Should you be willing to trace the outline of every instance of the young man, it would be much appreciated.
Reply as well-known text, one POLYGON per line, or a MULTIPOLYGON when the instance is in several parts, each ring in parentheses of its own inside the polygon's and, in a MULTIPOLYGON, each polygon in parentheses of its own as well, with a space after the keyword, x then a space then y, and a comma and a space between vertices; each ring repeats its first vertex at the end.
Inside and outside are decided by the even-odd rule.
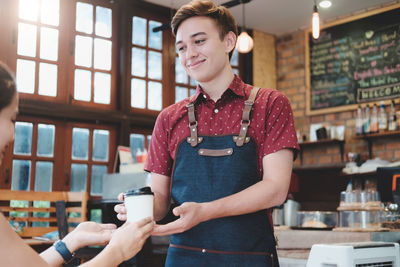
MULTIPOLYGON (((273 89, 258 89, 246 84, 233 74, 229 61, 236 43, 237 31, 235 20, 225 7, 217 7, 209 1, 193 1, 178 10, 172 21, 172 27, 180 60, 186 71, 199 84, 195 95, 171 106, 161 112, 154 128, 145 169, 151 172, 152 189, 155 193, 155 220, 165 217, 172 199, 178 206, 172 212, 180 218, 168 224, 155 226, 153 235, 171 235, 166 266, 270 266, 278 264, 269 208, 283 203, 286 198, 291 175, 294 152, 298 147, 290 104, 285 96, 273 89)), ((123 206, 115 206, 119 219, 125 219, 125 210, 123 206)))

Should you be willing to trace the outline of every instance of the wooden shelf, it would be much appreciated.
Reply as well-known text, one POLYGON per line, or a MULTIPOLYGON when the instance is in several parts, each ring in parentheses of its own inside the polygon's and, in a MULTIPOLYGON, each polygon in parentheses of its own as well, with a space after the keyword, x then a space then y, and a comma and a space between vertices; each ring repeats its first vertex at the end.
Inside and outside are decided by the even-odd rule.
POLYGON ((293 172, 297 173, 306 172, 314 172, 318 171, 323 172, 330 172, 332 171, 341 172, 341 171, 345 166, 345 164, 343 163, 336 163, 332 164, 314 165, 305 165, 297 166, 293 167, 293 172))
POLYGON ((368 146, 369 156, 370 160, 372 157, 372 146, 373 140, 379 139, 382 138, 389 138, 393 137, 400 136, 400 130, 395 130, 397 131, 387 131, 379 133, 366 134, 362 135, 354 136, 353 139, 356 139, 361 140, 359 139, 365 140, 368 142, 368 146))
POLYGON ((341 161, 344 162, 344 145, 345 141, 344 140, 334 139, 321 139, 323 140, 313 141, 304 141, 306 142, 299 143, 300 149, 300 154, 299 152, 300 160, 301 164, 303 164, 303 149, 310 147, 321 145, 339 145, 341 158, 341 161))

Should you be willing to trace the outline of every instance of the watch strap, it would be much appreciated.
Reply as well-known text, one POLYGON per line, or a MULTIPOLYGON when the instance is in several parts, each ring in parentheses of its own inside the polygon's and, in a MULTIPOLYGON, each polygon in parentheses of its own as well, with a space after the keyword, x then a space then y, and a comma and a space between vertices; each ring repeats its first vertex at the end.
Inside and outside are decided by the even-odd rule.
POLYGON ((55 243, 54 244, 55 250, 61 255, 65 262, 69 262, 73 257, 72 253, 69 250, 66 246, 66 244, 61 240, 59 240, 55 243))

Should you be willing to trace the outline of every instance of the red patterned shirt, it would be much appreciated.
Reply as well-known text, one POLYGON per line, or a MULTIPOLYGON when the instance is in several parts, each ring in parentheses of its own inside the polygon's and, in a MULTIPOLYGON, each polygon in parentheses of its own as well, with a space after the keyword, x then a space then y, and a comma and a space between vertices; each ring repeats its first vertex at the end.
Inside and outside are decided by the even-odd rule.
MULTIPOLYGON (((288 98, 278 91, 273 89, 261 89, 258 94, 251 113, 251 119, 247 135, 254 139, 257 146, 258 163, 260 178, 262 177, 262 158, 266 155, 286 148, 293 149, 296 153, 299 148, 295 131, 292 112, 288 98)), ((236 74, 229 87, 216 103, 198 85, 194 96, 195 102, 195 113, 198 124, 198 135, 217 135, 238 134, 244 106, 244 101, 248 99, 253 86, 244 83, 236 74)), ((190 134, 187 110, 186 106, 189 102, 189 97, 164 109, 158 116, 153 132, 145 166, 145 170, 171 177, 178 144, 190 134)))

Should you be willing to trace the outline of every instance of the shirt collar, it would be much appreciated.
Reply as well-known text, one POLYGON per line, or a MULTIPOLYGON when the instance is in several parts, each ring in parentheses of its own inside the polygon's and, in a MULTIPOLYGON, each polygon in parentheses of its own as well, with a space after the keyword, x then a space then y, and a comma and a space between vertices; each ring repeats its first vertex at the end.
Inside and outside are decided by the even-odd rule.
MULTIPOLYGON (((241 80, 242 79, 235 74, 234 73, 234 78, 229 86, 223 94, 224 95, 228 90, 240 97, 245 97, 245 83, 241 80)), ((200 85, 201 84, 197 84, 196 91, 196 93, 189 99, 193 102, 197 102, 199 97, 205 95, 208 97, 209 97, 207 93, 203 91, 203 90, 200 85)))

